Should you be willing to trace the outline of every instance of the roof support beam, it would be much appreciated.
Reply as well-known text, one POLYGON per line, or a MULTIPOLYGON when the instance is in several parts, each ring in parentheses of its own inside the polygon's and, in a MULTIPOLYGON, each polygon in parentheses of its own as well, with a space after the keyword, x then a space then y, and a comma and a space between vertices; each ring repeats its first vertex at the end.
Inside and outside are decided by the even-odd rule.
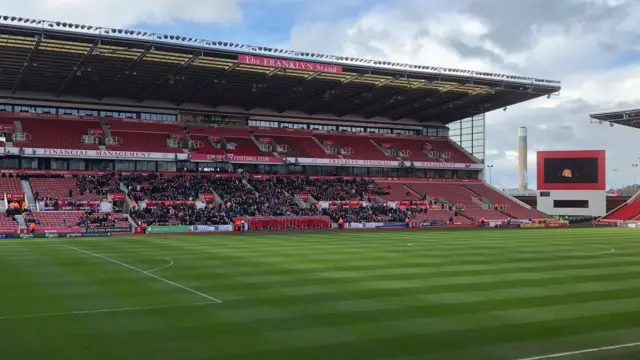
MULTIPOLYGON (((338 101, 332 104, 332 108, 334 108, 339 104, 361 97, 365 94, 373 92, 377 89, 393 81, 401 79, 400 76, 395 76, 381 81, 377 83, 369 89, 361 92, 358 92, 341 99, 338 101)), ((354 113, 357 109, 366 107, 372 104, 377 102, 376 100, 372 101, 366 102, 361 106, 354 108, 347 112, 343 112, 337 116, 344 116, 350 113, 354 113)), ((312 115, 316 114, 321 110, 318 108, 308 112, 312 115)), ((398 94, 407 91, 404 89, 393 94, 395 96, 398 94)))
MULTIPOLYGON (((287 94, 297 88, 304 85, 305 83, 321 74, 321 72, 313 72, 302 79, 296 82, 292 85, 288 87, 280 92, 282 94, 287 94)), ((272 101, 275 96, 268 96, 260 101, 255 101, 250 107, 249 105, 249 110, 252 110, 263 105, 263 104, 267 104, 272 101)), ((273 75, 267 74, 267 78, 273 75)), ((278 68, 279 71, 284 69, 278 68)))
POLYGON ((159 81, 147 89, 147 91, 138 98, 138 102, 143 102, 158 88, 166 81, 171 78, 173 78, 178 74, 184 69, 191 65, 195 60, 199 58, 199 52, 194 54, 187 60, 168 74, 160 79, 159 81))
POLYGON ((16 93, 23 81, 27 71, 28 67, 31 66, 33 58, 40 46, 44 37, 44 33, 40 33, 42 34, 36 36, 37 39, 28 56, 23 66, 18 78, 15 83, 11 90, 12 94, 16 93))
POLYGON ((97 38, 89 49, 72 69, 68 76, 58 90, 56 94, 56 98, 59 98, 64 92, 78 73, 81 71, 81 68, 84 63, 93 53, 101 41, 97 38))
POLYGON ((186 101, 204 87, 210 83, 223 78, 230 72, 236 68, 241 64, 236 62, 226 68, 222 73, 218 73, 210 77, 198 85, 193 89, 179 99, 175 104, 178 106, 182 105, 186 101))
POLYGON ((139 62, 143 60, 152 50, 155 44, 151 43, 146 47, 144 51, 140 53, 137 57, 128 64, 126 68, 115 77, 110 84, 103 88, 103 91, 100 97, 101 100, 106 96, 108 91, 112 89, 117 82, 127 74, 133 70, 139 62))
POLYGON ((468 92, 451 100, 444 103, 438 104, 426 108, 422 108, 418 107, 410 111, 400 115, 393 118, 393 120, 399 120, 406 117, 410 117, 422 114, 431 111, 437 107, 441 108, 452 107, 456 103, 461 101, 461 100, 470 96, 468 92))
MULTIPOLYGON (((321 96, 327 97, 338 88, 343 85, 347 84, 352 81, 363 76, 362 74, 358 73, 350 76, 344 79, 338 83, 333 85, 319 94, 313 94, 293 103, 289 107, 293 107, 310 102, 321 96)), ((281 109, 277 112, 282 113, 289 109, 281 109)))
MULTIPOLYGON (((403 90, 395 93, 390 97, 384 100, 384 103, 388 105, 393 103, 397 104, 394 110, 396 110, 416 100, 415 97, 413 98, 410 97, 412 88, 413 90, 431 82, 428 80, 420 80, 409 85, 406 90, 403 90), (398 99, 399 95, 402 98, 404 93, 410 98, 407 99, 398 99)), ((380 104, 380 102, 371 102, 358 108, 357 110, 361 110, 370 107, 374 107, 380 104)), ((377 116, 382 114, 366 114, 365 112, 364 116, 368 118, 369 117, 377 116)), ((426 90, 432 90, 431 86, 426 90)), ((347 114, 339 114, 339 116, 343 116, 347 114)))
MULTIPOLYGON (((453 90, 458 87, 466 85, 464 84, 451 84, 439 90, 436 94, 429 97, 425 99, 420 99, 414 103, 414 107, 415 108, 408 112, 410 114, 415 114, 417 110, 414 110, 419 107, 419 104, 427 102, 430 102, 439 97, 445 92, 453 90)), ((405 117, 409 115, 401 114, 403 115, 395 117, 392 119, 397 120, 405 117)), ((394 111, 392 110, 379 115, 384 116, 394 111)), ((428 110, 429 108, 421 110, 428 110)), ((398 109, 393 109, 396 110, 398 109)))

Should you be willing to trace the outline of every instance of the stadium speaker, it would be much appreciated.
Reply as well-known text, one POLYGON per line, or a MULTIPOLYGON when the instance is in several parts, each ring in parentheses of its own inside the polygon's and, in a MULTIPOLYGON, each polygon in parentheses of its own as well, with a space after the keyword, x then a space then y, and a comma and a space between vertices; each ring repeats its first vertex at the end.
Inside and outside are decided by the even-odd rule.
POLYGON ((221 41, 219 41, 217 42, 218 46, 222 46, 223 42, 221 41))
POLYGON ((20 17, 18 18, 17 19, 18 22, 22 22, 23 20, 24 19, 20 17))
POLYGON ((9 16, 5 16, 7 15, 3 16, 3 20, 7 21, 8 19, 9 21, 9 16))

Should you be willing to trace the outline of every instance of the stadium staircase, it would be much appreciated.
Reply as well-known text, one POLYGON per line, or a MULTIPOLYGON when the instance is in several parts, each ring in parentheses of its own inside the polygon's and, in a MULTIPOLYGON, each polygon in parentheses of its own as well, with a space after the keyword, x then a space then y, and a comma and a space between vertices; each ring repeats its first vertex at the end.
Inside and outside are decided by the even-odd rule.
POLYGON ((37 209, 37 204, 32 191, 30 184, 28 180, 21 180, 22 191, 24 192, 27 203, 32 211, 36 211, 37 209))
POLYGON ((13 121, 14 127, 14 133, 20 133, 20 134, 24 133, 24 132, 21 121, 19 120, 15 120, 13 121))
POLYGON ((18 229, 27 229, 26 221, 25 220, 23 215, 16 215, 15 217, 18 227, 18 229))

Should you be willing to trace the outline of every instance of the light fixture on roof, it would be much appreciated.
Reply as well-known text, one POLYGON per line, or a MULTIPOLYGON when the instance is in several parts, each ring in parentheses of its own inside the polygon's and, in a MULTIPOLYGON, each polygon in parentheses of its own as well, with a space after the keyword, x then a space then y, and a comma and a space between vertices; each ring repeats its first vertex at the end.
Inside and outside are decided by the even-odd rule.
POLYGON ((503 110, 504 111, 506 112, 507 111, 507 107, 504 107, 503 110))
POLYGON ((614 127, 614 123, 612 122, 609 123, 610 127, 614 127))

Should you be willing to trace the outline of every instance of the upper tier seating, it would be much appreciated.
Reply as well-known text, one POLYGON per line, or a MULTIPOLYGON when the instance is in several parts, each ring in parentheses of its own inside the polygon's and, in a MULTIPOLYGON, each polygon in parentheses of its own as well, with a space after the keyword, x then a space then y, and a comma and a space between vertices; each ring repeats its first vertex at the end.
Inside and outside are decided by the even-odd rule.
POLYGON ((605 216, 602 220, 621 220, 625 221, 638 219, 640 216, 640 196, 632 201, 625 204, 613 212, 605 216))
POLYGON ((165 124, 161 123, 156 124, 117 120, 110 120, 109 125, 111 129, 112 136, 122 139, 122 144, 106 146, 108 150, 121 151, 155 152, 162 153, 183 153, 182 148, 174 148, 167 146, 167 141, 171 136, 171 134, 177 134, 184 133, 182 125, 165 124))
POLYGON ((337 155, 327 153, 324 149, 312 136, 312 131, 283 128, 259 128, 253 131, 257 139, 264 137, 272 139, 275 143, 274 149, 280 156, 302 158, 336 158, 337 155))
POLYGON ((464 186, 480 196, 484 197, 491 201, 493 204, 497 204, 501 206, 506 206, 503 211, 508 214, 517 219, 541 219, 547 217, 545 214, 536 210, 524 207, 518 203, 483 183, 474 184, 470 183, 464 185, 464 186))
POLYGON ((383 148, 388 148, 396 151, 391 153, 405 160, 413 161, 434 162, 442 161, 460 163, 474 163, 476 162, 453 145, 448 139, 444 138, 440 140, 430 140, 426 141, 422 139, 402 138, 378 138, 374 140, 383 148), (426 143, 430 144, 434 154, 430 154, 426 143), (437 153, 446 155, 443 157, 434 157, 437 153))
POLYGON ((202 145, 195 151, 200 154, 219 155, 224 155, 224 151, 221 148, 215 147, 212 145, 209 139, 209 136, 205 135, 190 135, 192 141, 200 143, 202 145))
POLYGON ((383 196, 385 200, 397 201, 416 201, 421 200, 420 196, 409 190, 400 183, 394 182, 376 181, 376 184, 382 189, 388 192, 390 194, 383 196))
POLYGON ((342 155, 345 159, 368 160, 383 160, 398 161, 398 158, 394 156, 389 156, 384 153, 366 136, 348 135, 338 135, 316 134, 315 137, 324 144, 335 144, 335 146, 343 150, 342 155))
POLYGON ((37 192, 36 201, 50 200, 67 201, 88 201, 97 202, 102 200, 103 196, 99 194, 93 194, 82 191, 77 187, 76 179, 72 178, 32 178, 29 180, 35 198, 37 192), (72 190, 72 196, 69 196, 69 190, 72 190))
POLYGON ((101 128, 100 122, 69 120, 45 119, 32 119, 26 118, 21 120, 23 131, 31 136, 31 140, 23 142, 19 141, 14 142, 14 146, 20 147, 37 148, 73 149, 99 150, 98 144, 82 144, 82 135, 87 134, 89 129, 94 128, 101 128))
POLYGON ((262 152, 253 140, 251 134, 247 128, 217 128, 201 126, 191 126, 187 129, 191 136, 198 135, 210 137, 215 141, 219 140, 225 142, 227 146, 226 151, 227 153, 239 156, 271 156, 270 152, 262 152))
POLYGON ((473 201, 473 197, 477 196, 460 184, 442 183, 410 183, 409 186, 421 194, 426 195, 432 198, 436 197, 440 200, 443 199, 455 205, 460 205, 464 207, 464 215, 474 220, 480 220, 483 216, 487 220, 506 220, 509 216, 493 209, 487 209, 477 204, 473 201))
POLYGON ((443 140, 431 140, 427 141, 432 147, 432 149, 440 153, 447 153, 452 155, 452 157, 444 159, 446 162, 457 163, 469 163, 474 164, 476 162, 466 154, 459 150, 457 146, 450 140, 446 138, 441 139, 443 140))
POLYGON ((0 178, 0 200, 5 199, 5 192, 13 193, 22 192, 24 191, 20 180, 16 178, 0 178))

